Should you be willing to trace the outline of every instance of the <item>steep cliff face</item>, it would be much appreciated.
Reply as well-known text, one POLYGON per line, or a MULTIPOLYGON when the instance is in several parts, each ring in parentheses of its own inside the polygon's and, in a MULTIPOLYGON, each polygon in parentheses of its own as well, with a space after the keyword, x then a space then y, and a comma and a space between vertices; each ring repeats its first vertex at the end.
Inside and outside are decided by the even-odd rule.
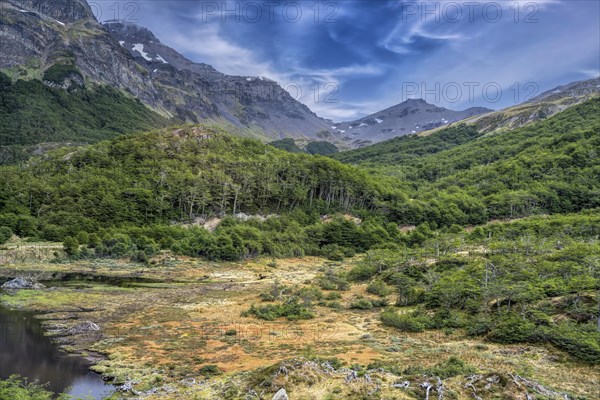
POLYGON ((194 63, 162 43, 148 30, 131 24, 113 23, 102 25, 96 21, 90 8, 84 0, 0 0, 0 69, 6 71, 14 78, 41 79, 47 69, 56 64, 72 65, 81 73, 87 83, 106 84, 125 91, 138 98, 145 104, 164 115, 192 122, 208 119, 227 122, 242 129, 253 130, 266 139, 283 137, 312 138, 330 124, 313 113, 304 105, 294 99, 274 81, 261 77, 241 77, 225 75, 206 64, 194 63))
POLYGON ((275 82, 265 77, 241 76, 231 76, 218 72, 210 65, 192 62, 173 49, 163 44, 149 30, 135 25, 116 22, 110 22, 103 25, 118 42, 122 48, 128 51, 138 64, 147 69, 151 77, 163 87, 176 88, 177 92, 171 95, 170 100, 180 104, 185 104, 184 112, 191 112, 198 117, 208 117, 217 116, 237 126, 259 129, 269 133, 271 137, 313 137, 318 132, 327 128, 329 123, 315 115, 309 108, 295 100, 275 82))
POLYGON ((139 67, 128 53, 118 45, 108 32, 96 22, 86 2, 76 0, 42 1, 36 0, 0 1, 0 69, 11 69, 14 78, 42 78, 45 71, 55 64, 73 65, 79 70, 88 82, 106 84, 129 92, 151 107, 166 112, 159 99, 160 94, 146 71, 139 67))

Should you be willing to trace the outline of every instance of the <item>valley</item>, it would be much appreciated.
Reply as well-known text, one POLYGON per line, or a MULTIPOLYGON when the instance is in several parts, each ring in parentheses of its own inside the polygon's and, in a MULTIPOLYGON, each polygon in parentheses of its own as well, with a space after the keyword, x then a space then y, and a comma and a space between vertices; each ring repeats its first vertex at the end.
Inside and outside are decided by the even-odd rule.
MULTIPOLYGON (((187 258, 169 256, 156 258, 148 265, 140 265, 123 260, 52 263, 38 259, 1 267, 0 274, 6 278, 25 275, 47 285, 46 289, 1 294, 3 305, 36 312, 44 326, 65 350, 88 356, 101 353, 92 369, 122 389, 119 393, 151 398, 237 398, 251 392, 262 398, 268 398, 284 387, 291 398, 308 399, 332 393, 344 398, 362 398, 367 392, 380 397, 411 398, 424 396, 422 369, 432 368, 449 360, 460 360, 443 379, 444 394, 462 397, 475 393, 486 398, 503 398, 524 393, 540 394, 540 386, 562 398, 562 393, 593 398, 599 395, 594 384, 600 374, 597 368, 578 361, 552 347, 522 343, 504 344, 483 340, 460 327, 412 332, 385 326, 380 319, 381 307, 358 309, 355 305, 358 298, 377 299, 367 284, 357 282, 338 292, 325 284, 321 277, 331 274, 348 274, 365 264, 364 256, 337 262, 311 257, 271 261, 259 260, 237 263, 209 263, 187 258), (243 314, 251 304, 269 304, 259 295, 286 286, 320 291, 324 297, 303 299, 313 303, 314 317, 308 320, 262 320, 243 314), (100 326, 98 331, 84 329, 89 320, 100 326), (407 388, 393 386, 410 381, 407 388), (334 306, 326 298, 336 298, 334 306), (528 383, 518 382, 522 375, 528 383)), ((476 253, 467 246, 447 251, 439 259, 433 254, 416 255, 414 265, 433 265, 458 257, 475 260, 485 256, 489 248, 478 246, 476 253)), ((410 314, 416 307, 397 304, 394 308, 403 314, 410 314)), ((16 247, 26 254, 28 243, 10 243, 8 248, 16 247)), ((45 248, 47 254, 62 247, 59 243, 45 248)), ((390 293, 385 297, 393 303, 395 296, 390 293)), ((438 381, 429 379, 432 388, 438 381)))
POLYGON ((489 15, 449 24, 445 14, 433 21, 408 21, 424 4, 401 2, 316 2, 294 21, 288 11, 307 6, 286 1, 281 16, 242 22, 231 10, 205 9, 207 3, 178 1, 113 4, 80 0, 0 0, 0 400, 151 399, 287 400, 456 399, 497 400, 591 400, 600 398, 600 68, 592 59, 600 44, 587 33, 596 3, 541 2, 539 24, 520 25, 519 14, 538 4, 518 2, 504 10, 513 20, 489 22, 489 15), (544 91, 527 101, 456 103, 407 97, 397 89, 419 79, 425 89, 456 80, 494 82, 495 87, 523 87, 534 76, 544 91), (561 15, 570 15, 566 32, 558 22, 561 15), (293 94, 290 85, 311 92, 293 94), (333 89, 323 99, 321 88, 333 89))

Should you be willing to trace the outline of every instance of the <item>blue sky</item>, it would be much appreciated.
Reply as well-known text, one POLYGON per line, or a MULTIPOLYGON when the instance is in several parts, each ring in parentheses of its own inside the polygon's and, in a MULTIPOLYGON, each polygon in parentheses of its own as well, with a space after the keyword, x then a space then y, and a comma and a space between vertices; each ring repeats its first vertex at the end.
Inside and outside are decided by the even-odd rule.
POLYGON ((290 1, 286 0, 226 1, 130 0, 121 2, 88 0, 100 20, 116 18, 136 22, 152 30, 159 39, 194 61, 208 63, 224 73, 236 75, 266 76, 277 81, 295 97, 321 116, 337 121, 352 120, 412 98, 423 98, 429 102, 453 109, 481 106, 497 109, 527 100, 529 96, 571 81, 586 79, 600 75, 600 0, 476 1, 352 1, 290 1))

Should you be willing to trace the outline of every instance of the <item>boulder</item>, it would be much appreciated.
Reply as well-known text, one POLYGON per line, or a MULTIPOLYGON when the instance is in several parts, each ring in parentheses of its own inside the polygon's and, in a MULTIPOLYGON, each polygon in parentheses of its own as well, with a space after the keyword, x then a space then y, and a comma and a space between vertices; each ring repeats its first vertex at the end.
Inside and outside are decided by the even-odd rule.
POLYGON ((42 289, 46 287, 35 280, 28 278, 18 277, 14 279, 4 283, 0 288, 7 290, 35 289, 42 289))
POLYGON ((274 396, 272 399, 273 400, 289 400, 289 398, 285 389, 283 388, 281 388, 274 396))

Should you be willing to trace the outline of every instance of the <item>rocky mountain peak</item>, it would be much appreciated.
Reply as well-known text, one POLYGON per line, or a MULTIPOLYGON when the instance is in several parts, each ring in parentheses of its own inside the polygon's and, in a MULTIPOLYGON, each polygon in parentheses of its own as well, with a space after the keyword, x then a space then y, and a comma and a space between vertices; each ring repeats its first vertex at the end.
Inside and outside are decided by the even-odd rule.
POLYGON ((11 0, 10 2, 17 7, 25 11, 34 12, 64 23, 70 23, 82 20, 95 20, 92 10, 85 0, 11 0))
POLYGON ((111 32, 114 37, 127 38, 131 42, 135 41, 145 43, 145 42, 152 43, 160 43, 160 40, 148 29, 142 26, 136 24, 114 20, 104 21, 103 25, 111 32))

